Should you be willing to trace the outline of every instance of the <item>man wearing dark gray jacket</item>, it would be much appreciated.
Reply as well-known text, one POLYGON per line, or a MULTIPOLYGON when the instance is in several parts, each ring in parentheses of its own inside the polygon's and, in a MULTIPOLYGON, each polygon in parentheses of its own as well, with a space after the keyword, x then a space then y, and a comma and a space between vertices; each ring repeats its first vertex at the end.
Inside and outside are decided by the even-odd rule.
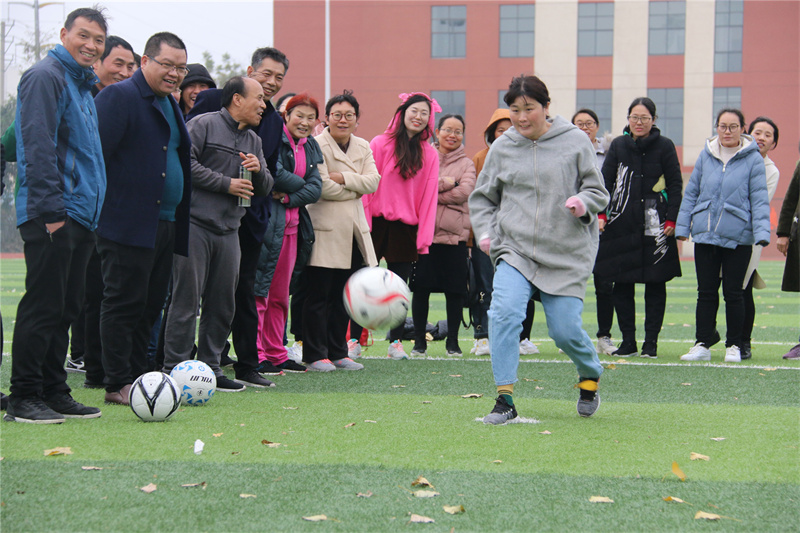
MULTIPOLYGON (((272 188, 273 179, 267 168, 260 139, 250 127, 259 125, 266 105, 260 84, 255 80, 239 76, 227 81, 221 92, 223 110, 199 116, 188 123, 187 128, 192 141, 191 158, 192 186, 189 250, 188 257, 175 257, 173 268, 173 286, 172 303, 165 330, 165 370, 169 371, 180 362, 191 358, 197 309, 202 305, 198 343, 197 358, 210 366, 217 376, 217 391, 239 391, 246 387, 225 377, 220 367, 220 357, 228 335, 235 308, 235 296, 241 254, 237 232, 246 209, 238 205, 240 198, 248 199, 254 194, 265 197, 272 188), (239 177, 241 167, 252 172, 252 181, 239 177)), ((264 380, 263 386, 272 386, 271 382, 264 380)))

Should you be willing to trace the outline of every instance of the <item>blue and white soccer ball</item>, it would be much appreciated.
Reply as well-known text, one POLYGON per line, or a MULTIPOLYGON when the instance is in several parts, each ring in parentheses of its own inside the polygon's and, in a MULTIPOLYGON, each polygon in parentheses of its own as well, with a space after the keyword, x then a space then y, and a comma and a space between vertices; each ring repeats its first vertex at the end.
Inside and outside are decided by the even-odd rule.
POLYGON ((170 375, 177 383, 179 388, 181 404, 190 405, 202 405, 208 402, 214 394, 216 387, 216 376, 209 366, 203 362, 198 360, 190 360, 182 362, 173 368, 170 375))
POLYGON ((142 420, 146 422, 155 421, 165 421, 175 414, 180 405, 180 394, 177 383, 168 375, 155 371, 144 374, 137 378, 131 387, 129 394, 129 401, 132 411, 142 420))

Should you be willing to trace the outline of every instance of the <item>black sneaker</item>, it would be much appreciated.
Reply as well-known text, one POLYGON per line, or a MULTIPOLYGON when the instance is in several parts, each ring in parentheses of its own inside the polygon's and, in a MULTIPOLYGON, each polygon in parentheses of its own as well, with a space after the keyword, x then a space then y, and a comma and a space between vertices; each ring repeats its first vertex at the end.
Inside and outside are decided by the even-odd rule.
POLYGON ((59 424, 64 422, 65 416, 54 411, 49 407, 39 398, 24 398, 19 400, 10 399, 4 419, 9 422, 18 422, 38 424, 59 424))
POLYGON ((230 379, 223 375, 216 377, 216 391, 227 392, 239 392, 245 390, 246 386, 240 383, 238 383, 230 379))
POLYGON ((610 355, 620 357, 626 357, 635 356, 638 354, 637 350, 636 341, 628 342, 623 340, 619 348, 610 355))
POLYGON ((496 425, 503 424, 510 420, 515 419, 518 415, 515 406, 508 404, 501 394, 497 397, 495 406, 491 412, 482 419, 485 424, 491 424, 496 425))
POLYGON ((69 358, 67 359, 65 368, 67 372, 76 373, 85 373, 83 356, 76 358, 69 358))
POLYGON ((577 405, 577 411, 580 416, 585 417, 590 417, 596 412, 600 404, 600 398, 597 392, 598 385, 596 380, 586 379, 577 384, 577 388, 579 388, 580 395, 577 405))
POLYGON ((307 367, 294 361, 290 359, 288 359, 282 363, 275 365, 277 368, 290 373, 303 373, 307 371, 307 367))
POLYGON ((7 409, 8 403, 8 396, 1 392, 0 393, 0 410, 4 411, 7 409))
POLYGON ((267 360, 261 362, 256 369, 256 372, 263 375, 283 375, 284 373, 282 369, 275 366, 267 360))
POLYGON ((276 387, 275 383, 264 378, 256 371, 254 370, 246 374, 241 377, 237 377, 235 380, 236 382, 247 386, 251 386, 261 388, 267 388, 276 387))
POLYGON ((97 408, 83 405, 72 398, 70 394, 64 393, 60 393, 47 398, 43 401, 47 406, 54 411, 61 414, 66 418, 97 418, 101 416, 101 410, 97 408))
POLYGON ((751 359, 752 355, 751 349, 751 345, 750 341, 742 341, 740 351, 741 360, 751 359))
POLYGON ((649 341, 645 340, 642 346, 640 357, 644 358, 657 359, 657 341, 649 341))

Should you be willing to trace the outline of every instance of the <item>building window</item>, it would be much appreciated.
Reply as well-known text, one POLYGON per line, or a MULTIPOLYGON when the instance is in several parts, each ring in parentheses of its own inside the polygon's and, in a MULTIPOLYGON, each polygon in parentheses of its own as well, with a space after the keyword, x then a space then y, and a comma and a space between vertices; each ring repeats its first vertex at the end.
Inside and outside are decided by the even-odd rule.
POLYGON ((743 0, 717 0, 715 10, 715 53, 714 64, 715 72, 742 72, 743 24, 743 0))
POLYGON ((534 57, 534 49, 535 6, 531 4, 521 5, 503 5, 499 6, 500 11, 499 52, 500 57, 534 57))
POLYGON ((466 54, 466 6, 457 6, 432 6, 431 24, 431 58, 464 58, 466 54))
POLYGON ((596 113, 600 122, 598 132, 598 136, 602 136, 603 133, 611 131, 612 111, 612 89, 584 90, 577 90, 576 106, 576 110, 584 108, 590 109, 596 113))
POLYGON ((684 92, 683 88, 666 88, 664 89, 648 89, 648 96, 653 100, 656 105, 658 117, 656 123, 662 134, 672 140, 675 145, 682 145, 683 139, 683 108, 684 92))
MULTIPOLYGON (((447 114, 457 114, 465 117, 466 102, 465 91, 431 91, 431 97, 434 98, 439 103, 442 108, 442 115, 447 114)), ((438 117, 437 119, 437 126, 438 124, 438 117)))
POLYGON ((717 87, 713 89, 713 112, 711 124, 712 135, 716 135, 716 126, 715 128, 717 114, 723 109, 728 108, 741 109, 741 87, 717 87))
POLYGON ((503 89, 499 91, 498 92, 498 108, 507 109, 508 107, 504 100, 506 93, 507 95, 508 89, 503 89))
POLYGON ((684 55, 685 37, 685 15, 686 7, 684 1, 657 1, 649 3, 649 55, 684 55))
POLYGON ((578 8, 578 56, 613 56, 613 39, 614 5, 611 1, 601 3, 579 3, 578 8))

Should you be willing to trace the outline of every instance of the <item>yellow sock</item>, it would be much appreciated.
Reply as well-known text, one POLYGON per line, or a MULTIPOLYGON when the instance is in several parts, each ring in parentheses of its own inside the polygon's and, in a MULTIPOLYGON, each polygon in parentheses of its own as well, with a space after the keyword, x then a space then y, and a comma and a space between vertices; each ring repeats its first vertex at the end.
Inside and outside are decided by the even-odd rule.
POLYGON ((499 396, 504 394, 510 396, 512 396, 513 392, 513 384, 507 384, 509 385, 505 385, 497 386, 497 390, 499 396))

